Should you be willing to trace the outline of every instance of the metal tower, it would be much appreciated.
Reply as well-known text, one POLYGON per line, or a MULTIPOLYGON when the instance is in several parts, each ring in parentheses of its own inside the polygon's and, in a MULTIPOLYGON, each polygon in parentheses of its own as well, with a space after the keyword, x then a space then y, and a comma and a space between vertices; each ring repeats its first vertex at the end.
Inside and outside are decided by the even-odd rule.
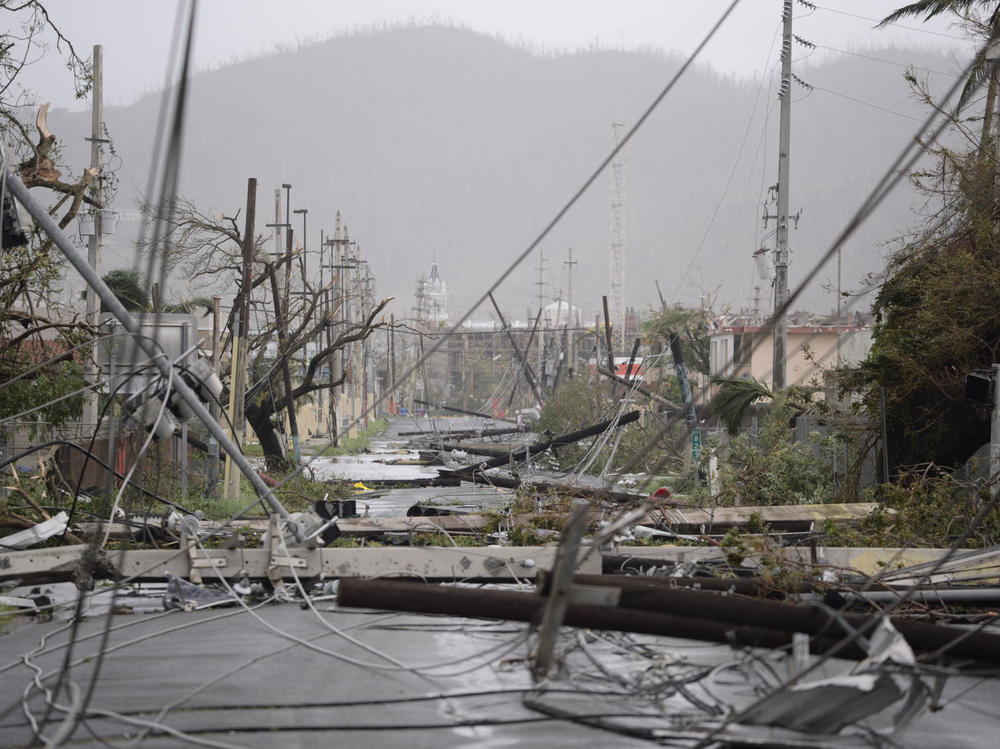
MULTIPOLYGON (((609 291, 608 300, 615 349, 621 354, 625 346, 625 240, 625 169, 624 150, 617 152, 611 164, 611 206, 609 291)), ((624 122, 612 122, 613 144, 616 148, 621 141, 624 122)))

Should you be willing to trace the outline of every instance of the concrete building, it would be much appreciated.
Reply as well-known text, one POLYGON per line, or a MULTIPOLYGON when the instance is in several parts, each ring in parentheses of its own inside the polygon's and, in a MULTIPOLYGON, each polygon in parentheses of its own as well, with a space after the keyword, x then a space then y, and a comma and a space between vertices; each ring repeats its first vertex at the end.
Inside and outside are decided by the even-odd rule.
MULTIPOLYGON (((843 366, 853 366, 863 360, 871 346, 871 328, 863 325, 790 325, 787 330, 786 384, 790 386, 823 386, 823 370, 843 366)), ((772 329, 763 326, 748 324, 719 324, 710 337, 710 360, 712 377, 751 377, 772 386, 773 346, 772 329)))

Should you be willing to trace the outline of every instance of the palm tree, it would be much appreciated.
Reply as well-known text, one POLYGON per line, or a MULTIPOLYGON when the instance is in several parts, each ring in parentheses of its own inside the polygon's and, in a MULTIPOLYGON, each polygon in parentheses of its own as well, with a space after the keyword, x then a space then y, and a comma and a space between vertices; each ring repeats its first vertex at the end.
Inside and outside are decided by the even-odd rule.
MULTIPOLYGON (((988 14, 988 20, 984 23, 977 21, 988 34, 990 40, 996 38, 1000 29, 1000 0, 918 0, 895 10, 878 24, 881 27, 907 18, 922 17, 926 21, 948 11, 967 21, 973 21, 971 14, 978 9, 983 11, 984 16, 988 14)), ((965 84, 959 104, 959 108, 964 108, 975 93, 988 77, 987 90, 978 155, 980 159, 986 156, 992 143, 992 126, 995 115, 998 81, 996 65, 984 57, 977 62, 965 84)))

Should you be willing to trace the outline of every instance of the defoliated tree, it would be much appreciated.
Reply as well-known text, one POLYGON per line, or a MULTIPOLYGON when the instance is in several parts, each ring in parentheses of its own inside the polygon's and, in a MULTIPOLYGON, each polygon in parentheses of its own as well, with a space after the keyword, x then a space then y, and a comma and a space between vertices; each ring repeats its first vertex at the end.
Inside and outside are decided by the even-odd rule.
MULTIPOLYGON (((87 352, 73 348, 89 339, 89 326, 63 313, 56 295, 62 286, 63 262, 49 237, 36 231, 24 244, 3 247, 0 253, 0 399, 0 418, 38 407, 31 415, 57 424, 80 414, 81 399, 57 400, 61 396, 83 385, 81 361, 87 352)), ((0 5, 0 140, 4 145, 3 170, 13 170, 29 188, 42 188, 39 199, 53 201, 50 212, 62 228, 68 226, 84 205, 102 207, 94 187, 97 175, 88 168, 77 177, 66 180, 56 136, 49 130, 46 117, 48 104, 39 106, 33 93, 23 87, 20 80, 25 69, 51 50, 52 43, 70 71, 66 81, 80 98, 88 93, 91 83, 91 60, 81 58, 50 17, 43 3, 27 0, 12 2, 1 0, 0 5)))
MULTIPOLYGON (((343 298, 331 284, 320 287, 306 272, 300 248, 271 260, 263 250, 266 240, 262 235, 255 238, 252 261, 252 279, 245 285, 240 282, 244 241, 237 212, 232 216, 214 216, 198 210, 191 201, 178 198, 166 229, 167 267, 182 272, 191 282, 205 289, 214 287, 219 293, 238 286, 234 311, 248 292, 254 304, 248 340, 250 383, 244 402, 245 418, 260 442, 269 470, 282 470, 288 466, 278 431, 279 416, 290 404, 282 382, 282 368, 287 362, 293 375, 292 404, 322 390, 344 384, 348 371, 342 371, 332 383, 324 374, 327 363, 346 347, 363 340, 384 324, 378 319, 391 298, 369 303, 355 320, 346 322, 337 315, 339 309, 359 306, 349 289, 343 298), (288 308, 281 311, 287 327, 280 346, 271 293, 271 275, 290 267, 288 308), (329 338, 326 333, 336 323, 329 338)), ((227 329, 231 330, 232 314, 227 329)))

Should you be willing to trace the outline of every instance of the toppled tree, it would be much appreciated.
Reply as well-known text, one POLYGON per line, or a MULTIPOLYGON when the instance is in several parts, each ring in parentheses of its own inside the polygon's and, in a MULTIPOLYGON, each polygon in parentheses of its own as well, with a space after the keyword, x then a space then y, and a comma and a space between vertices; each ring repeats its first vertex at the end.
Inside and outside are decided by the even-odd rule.
MULTIPOLYGON (((0 419, 30 410, 43 420, 58 424, 80 414, 81 398, 60 399, 64 395, 82 387, 83 373, 79 362, 86 352, 77 348, 92 336, 87 323, 62 313, 57 297, 62 284, 63 261, 50 238, 38 231, 27 236, 27 241, 3 248, 0 257, 0 383, 5 383, 0 396, 0 419)), ((91 86, 91 61, 80 56, 52 20, 41 3, 29 0, 17 3, 0 2, 0 139, 4 144, 4 171, 12 168, 28 188, 43 188, 55 201, 49 211, 61 227, 67 227, 84 206, 102 208, 98 174, 87 168, 76 179, 64 179, 58 142, 47 123, 48 104, 38 105, 33 95, 22 87, 19 79, 26 68, 47 52, 52 39, 70 72, 76 96, 83 97, 91 86)))
POLYGON ((226 329, 231 332, 236 310, 241 308, 248 294, 255 311, 248 342, 251 382, 244 399, 245 418, 262 446, 268 470, 281 471, 289 466, 278 432, 281 413, 313 393, 343 385, 349 374, 347 368, 323 380, 336 354, 365 339, 385 323, 378 320, 391 298, 376 302, 356 297, 356 290, 328 283, 321 287, 308 276, 301 248, 284 252, 274 261, 264 252, 265 236, 259 235, 253 239, 250 262, 253 276, 246 283, 242 277, 244 239, 238 216, 212 216, 199 211, 189 200, 177 199, 173 213, 164 219, 167 254, 163 261, 168 269, 177 269, 198 287, 220 290, 239 287, 226 329), (285 300, 278 300, 285 329, 279 328, 271 292, 273 275, 278 274, 277 285, 290 288, 285 300), (282 373, 286 364, 294 375, 290 397, 284 387, 282 373), (340 311, 349 305, 361 311, 356 320, 341 320, 340 311))

